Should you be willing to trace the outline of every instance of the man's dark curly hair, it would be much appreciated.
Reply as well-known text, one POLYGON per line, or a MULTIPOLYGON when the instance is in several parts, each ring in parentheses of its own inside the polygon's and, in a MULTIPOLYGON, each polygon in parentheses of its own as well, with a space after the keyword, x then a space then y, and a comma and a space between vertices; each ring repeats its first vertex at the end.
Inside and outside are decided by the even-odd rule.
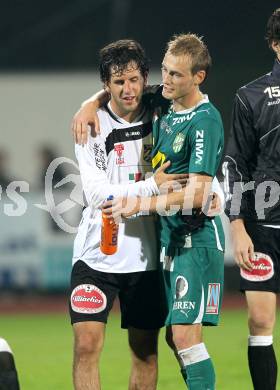
POLYGON ((99 57, 99 68, 101 81, 105 83, 110 81, 112 74, 121 75, 125 71, 127 67, 130 62, 134 62, 136 65, 136 69, 139 69, 143 77, 145 77, 149 71, 148 59, 147 58, 144 50, 140 44, 136 41, 131 39, 124 39, 111 43, 100 50, 99 57))
POLYGON ((280 8, 277 8, 272 14, 268 20, 266 32, 266 40, 267 40, 270 48, 273 42, 274 41, 279 42, 280 44, 280 8))

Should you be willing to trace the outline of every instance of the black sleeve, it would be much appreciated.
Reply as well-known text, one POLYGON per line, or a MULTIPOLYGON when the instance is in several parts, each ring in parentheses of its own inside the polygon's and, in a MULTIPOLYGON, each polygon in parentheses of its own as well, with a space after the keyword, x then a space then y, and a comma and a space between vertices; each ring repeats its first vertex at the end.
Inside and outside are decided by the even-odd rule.
POLYGON ((244 219, 248 215, 249 205, 252 198, 253 188, 248 190, 245 189, 253 187, 253 183, 247 184, 252 181, 252 173, 253 169, 256 164, 257 144, 256 133, 253 124, 253 114, 250 106, 244 94, 239 91, 235 97, 232 118, 231 132, 227 147, 225 159, 223 165, 224 183, 224 187, 226 198, 226 207, 225 212, 231 221, 238 218, 244 219))
POLYGON ((159 116, 165 115, 168 111, 170 105, 170 101, 166 99, 162 96, 162 85, 147 85, 149 86, 145 87, 142 100, 144 105, 145 105, 159 116))

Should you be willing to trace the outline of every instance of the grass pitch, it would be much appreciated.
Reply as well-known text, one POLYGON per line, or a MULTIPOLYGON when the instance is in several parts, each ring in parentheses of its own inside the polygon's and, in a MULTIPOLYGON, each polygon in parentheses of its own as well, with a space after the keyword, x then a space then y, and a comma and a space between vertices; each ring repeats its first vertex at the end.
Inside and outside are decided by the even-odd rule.
MULTIPOLYGON (((22 390, 72 390, 71 375, 72 353, 72 331, 67 314, 47 315, 17 315, 1 316, 0 323, 0 334, 8 340, 14 350, 22 390)), ((246 313, 242 311, 232 311, 224 310, 220 326, 213 328, 205 328, 205 341, 209 351, 213 358, 216 369, 217 379, 217 390, 252 390, 247 365, 247 342, 246 313)), ((129 354, 126 331, 120 329, 120 317, 116 314, 111 314, 107 328, 105 347, 102 355, 101 368, 102 390, 126 390, 129 373, 129 354)), ((164 337, 164 330, 160 335, 159 356, 159 379, 158 390, 182 390, 186 389, 178 369, 177 364, 173 355, 165 344, 164 337)), ((275 339, 276 353, 279 357, 280 351, 278 347, 280 334, 279 327, 275 339)))

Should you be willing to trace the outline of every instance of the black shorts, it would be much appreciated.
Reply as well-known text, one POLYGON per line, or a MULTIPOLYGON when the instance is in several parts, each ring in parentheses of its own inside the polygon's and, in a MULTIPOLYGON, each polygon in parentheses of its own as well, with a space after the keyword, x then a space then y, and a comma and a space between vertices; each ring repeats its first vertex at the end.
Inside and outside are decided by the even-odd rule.
POLYGON ((157 329, 163 326, 165 321, 167 312, 162 290, 160 287, 161 280, 159 271, 151 271, 127 273, 122 274, 116 273, 107 273, 94 270, 86 265, 83 261, 79 261, 74 264, 71 276, 71 292, 69 308, 70 312, 71 324, 86 321, 96 321, 107 323, 107 319, 115 298, 119 296, 121 312, 121 328, 127 328, 132 327, 140 329, 157 329))
POLYGON ((267 227, 253 223, 246 223, 246 230, 251 238, 254 245, 255 257, 253 260, 254 269, 250 273, 241 270, 240 291, 263 291, 274 292, 276 293, 280 291, 280 229, 267 227))

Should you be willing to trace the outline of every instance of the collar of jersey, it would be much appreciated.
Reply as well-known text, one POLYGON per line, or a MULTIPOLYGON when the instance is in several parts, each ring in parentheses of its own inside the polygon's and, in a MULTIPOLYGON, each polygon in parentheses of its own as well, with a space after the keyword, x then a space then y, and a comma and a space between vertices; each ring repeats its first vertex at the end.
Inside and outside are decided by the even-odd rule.
POLYGON ((203 104, 208 103, 209 103, 209 99, 207 94, 203 94, 203 99, 198 102, 198 104, 192 107, 181 111, 177 111, 177 112, 173 110, 172 105, 171 108, 172 113, 177 114, 187 114, 191 112, 196 109, 203 104))
POLYGON ((137 117, 131 122, 129 122, 125 120, 119 116, 113 111, 111 106, 111 102, 109 101, 107 105, 107 110, 112 117, 117 121, 123 124, 134 124, 140 122, 143 118, 146 112, 146 108, 144 106, 143 108, 137 117))

